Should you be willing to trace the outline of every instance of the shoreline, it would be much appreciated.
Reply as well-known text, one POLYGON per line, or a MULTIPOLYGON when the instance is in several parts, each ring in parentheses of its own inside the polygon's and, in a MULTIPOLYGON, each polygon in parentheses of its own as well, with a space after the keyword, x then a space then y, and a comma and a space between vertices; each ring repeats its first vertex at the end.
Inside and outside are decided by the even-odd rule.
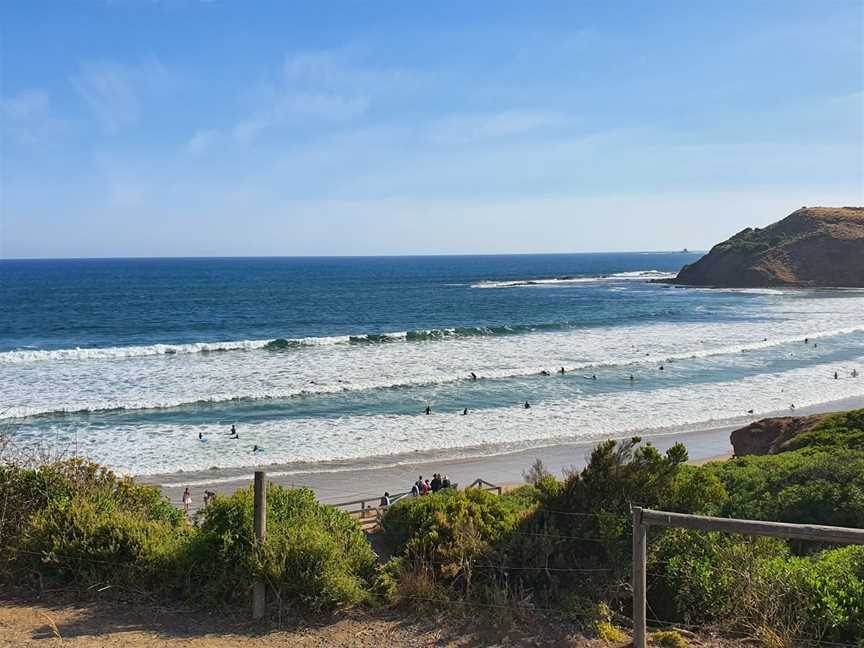
POLYGON ((205 489, 225 496, 250 485, 252 478, 251 470, 264 469, 269 481, 288 487, 309 487, 320 501, 331 504, 355 500, 379 498, 386 490, 392 494, 408 491, 419 475, 430 478, 433 473, 447 474, 451 480, 463 487, 479 478, 501 486, 523 482, 522 472, 537 458, 541 459, 549 471, 560 476, 563 468, 584 468, 592 449, 607 437, 620 439, 640 436, 663 453, 677 442, 683 442, 689 452, 689 463, 696 465, 730 458, 733 450, 728 436, 732 431, 760 419, 783 416, 802 416, 864 407, 864 396, 799 408, 792 412, 779 412, 746 418, 739 422, 679 431, 634 433, 582 440, 563 441, 496 454, 465 457, 449 457, 442 453, 428 452, 418 456, 416 460, 377 465, 365 465, 357 461, 331 462, 327 468, 293 469, 278 465, 237 469, 136 476, 137 481, 158 486, 163 494, 178 507, 184 489, 188 484, 193 495, 192 511, 200 507, 205 489))

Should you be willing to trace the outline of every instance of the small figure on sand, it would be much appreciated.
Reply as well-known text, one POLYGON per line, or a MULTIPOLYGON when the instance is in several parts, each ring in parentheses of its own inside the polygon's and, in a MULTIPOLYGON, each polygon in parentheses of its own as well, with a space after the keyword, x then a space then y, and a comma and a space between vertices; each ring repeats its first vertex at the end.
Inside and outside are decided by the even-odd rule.
POLYGON ((425 413, 426 415, 430 415, 431 413, 431 408, 428 404, 425 409, 425 413))
POLYGON ((192 502, 191 493, 189 487, 186 487, 183 493, 182 498, 182 502, 184 510, 188 515, 189 512, 189 508, 192 502))
POLYGON ((530 403, 527 400, 524 404, 523 408, 526 409, 530 409, 531 407, 530 403))

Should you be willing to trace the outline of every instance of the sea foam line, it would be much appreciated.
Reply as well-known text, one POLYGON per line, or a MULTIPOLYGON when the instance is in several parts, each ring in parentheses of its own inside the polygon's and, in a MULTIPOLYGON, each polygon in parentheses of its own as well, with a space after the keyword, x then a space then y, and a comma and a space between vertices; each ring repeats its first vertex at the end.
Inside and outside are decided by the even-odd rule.
MULTIPOLYGON (((232 394, 214 394, 206 398, 190 399, 168 399, 155 401, 122 401, 108 400, 77 404, 63 408, 45 409, 26 407, 10 407, 0 413, 0 419, 15 419, 59 415, 69 415, 101 412, 169 409, 186 406, 203 405, 215 405, 232 402, 248 402, 332 395, 340 393, 446 385, 472 380, 467 373, 453 376, 437 377, 420 377, 400 381, 370 380, 357 383, 340 382, 327 384, 313 384, 300 388, 261 392, 254 391, 232 394)), ((607 361, 597 361, 563 365, 566 373, 634 367, 659 363, 746 353, 801 342, 804 338, 819 339, 864 332, 864 325, 816 332, 803 335, 788 336, 744 344, 685 351, 678 353, 647 356, 643 354, 607 361)), ((479 371, 478 378, 482 380, 504 380, 539 376, 543 372, 556 371, 559 366, 552 365, 479 371)))
POLYGON ((482 281, 471 285, 471 288, 479 288, 483 289, 494 288, 505 288, 530 286, 557 285, 627 281, 644 281, 674 278, 678 274, 653 270, 643 271, 623 272, 600 276, 570 276, 534 279, 525 279, 498 281, 482 281))

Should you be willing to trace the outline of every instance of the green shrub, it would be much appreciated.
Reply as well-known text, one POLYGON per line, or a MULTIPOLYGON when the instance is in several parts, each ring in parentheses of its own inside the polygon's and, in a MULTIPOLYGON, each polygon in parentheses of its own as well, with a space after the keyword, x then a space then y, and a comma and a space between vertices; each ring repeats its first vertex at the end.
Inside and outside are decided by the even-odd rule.
POLYGON ((257 577, 263 577, 281 604, 299 603, 308 608, 319 609, 365 600, 367 580, 372 578, 375 557, 356 521, 346 513, 320 503, 309 489, 287 489, 270 484, 267 494, 267 534, 263 546, 257 547, 253 529, 253 491, 251 487, 237 492, 228 498, 218 498, 201 513, 200 531, 189 544, 183 560, 184 588, 188 596, 199 597, 206 601, 227 603, 245 599, 257 577))

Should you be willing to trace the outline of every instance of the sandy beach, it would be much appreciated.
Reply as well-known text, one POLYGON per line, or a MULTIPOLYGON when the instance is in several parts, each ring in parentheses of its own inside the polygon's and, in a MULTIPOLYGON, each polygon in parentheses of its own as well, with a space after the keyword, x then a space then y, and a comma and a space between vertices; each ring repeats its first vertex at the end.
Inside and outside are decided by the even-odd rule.
MULTIPOLYGON (((522 483, 523 473, 538 457, 552 473, 560 475, 563 469, 584 467, 592 449, 601 439, 592 439, 531 448, 507 453, 455 459, 428 453, 414 461, 407 461, 381 466, 365 466, 361 464, 335 464, 327 469, 303 471, 293 466, 275 465, 264 468, 270 481, 289 487, 308 487, 315 492, 320 501, 333 504, 367 498, 378 498, 386 491, 392 494, 408 491, 419 475, 430 478, 434 472, 445 474, 462 488, 479 478, 497 485, 522 483)), ((188 484, 193 494, 192 510, 199 508, 205 489, 224 495, 251 484, 253 467, 241 471, 214 470, 203 472, 141 476, 139 481, 159 485, 166 496, 179 507, 183 490, 188 484)), ((643 435, 643 439, 650 442, 662 452, 680 441, 687 447, 691 463, 698 465, 714 460, 723 460, 733 456, 729 436, 732 431, 764 416, 755 416, 734 424, 705 429, 643 435)), ((802 415, 864 407, 864 396, 799 408, 792 412, 775 412, 771 416, 802 415)))

